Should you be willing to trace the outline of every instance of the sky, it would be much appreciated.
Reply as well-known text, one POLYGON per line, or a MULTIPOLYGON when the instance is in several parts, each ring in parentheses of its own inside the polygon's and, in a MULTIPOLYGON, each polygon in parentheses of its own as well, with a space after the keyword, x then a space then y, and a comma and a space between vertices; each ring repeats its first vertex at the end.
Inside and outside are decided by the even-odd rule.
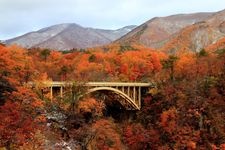
POLYGON ((203 12, 214 12, 219 11, 225 9, 225 0, 153 0, 0 0, 0 40, 4 40, 24 34, 28 32, 35 31, 40 29, 46 27, 57 24, 66 23, 76 23, 80 25, 85 27, 89 27, 107 29, 117 29, 129 25, 139 25, 149 20, 154 17, 166 16, 174 14, 186 13, 203 12))

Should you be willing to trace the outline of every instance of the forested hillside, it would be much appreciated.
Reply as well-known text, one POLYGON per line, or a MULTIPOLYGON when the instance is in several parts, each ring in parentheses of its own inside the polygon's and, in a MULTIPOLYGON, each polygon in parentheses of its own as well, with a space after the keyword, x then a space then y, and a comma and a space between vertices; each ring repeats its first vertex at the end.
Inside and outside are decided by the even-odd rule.
MULTIPOLYGON (((17 46, 6 46, 0 44, 0 149, 26 149, 30 150, 39 149, 79 149, 108 150, 112 149, 119 150, 123 149, 127 150, 172 149, 225 149, 225 58, 224 39, 209 46, 197 53, 186 51, 172 55, 137 45, 119 45, 115 44, 86 50, 78 52, 74 51, 61 52, 45 49, 24 49, 17 46), (49 93, 41 94, 43 91, 41 83, 45 81, 74 81, 78 85, 90 81, 150 82, 152 82, 157 86, 142 96, 142 107, 140 111, 132 111, 121 109, 121 105, 117 103, 117 98, 109 94, 106 95, 98 93, 87 96, 82 99, 76 99, 72 101, 69 94, 63 98, 50 100, 49 93), (32 88, 26 84, 31 81, 40 84, 32 88)), ((80 89, 74 89, 76 91, 83 91, 80 89)))

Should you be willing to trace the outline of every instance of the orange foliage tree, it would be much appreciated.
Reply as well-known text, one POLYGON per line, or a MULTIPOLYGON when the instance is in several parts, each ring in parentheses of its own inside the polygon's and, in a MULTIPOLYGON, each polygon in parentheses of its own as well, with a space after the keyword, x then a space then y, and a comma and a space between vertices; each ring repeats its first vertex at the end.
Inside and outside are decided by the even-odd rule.
POLYGON ((123 145, 121 141, 121 138, 118 132, 118 129, 115 124, 110 120, 103 119, 96 121, 92 126, 92 128, 95 132, 95 136, 93 140, 92 141, 93 144, 91 144, 93 149, 108 150, 112 149, 117 150, 121 150, 119 149, 123 148, 123 145))

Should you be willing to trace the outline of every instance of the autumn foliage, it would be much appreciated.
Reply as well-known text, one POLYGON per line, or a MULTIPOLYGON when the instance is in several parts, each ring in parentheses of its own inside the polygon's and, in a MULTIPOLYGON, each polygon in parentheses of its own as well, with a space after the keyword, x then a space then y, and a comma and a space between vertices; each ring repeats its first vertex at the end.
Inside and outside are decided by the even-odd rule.
MULTIPOLYGON (((224 112, 225 104, 225 76, 225 63, 224 38, 218 42, 197 53, 192 52, 188 52, 183 48, 181 53, 174 53, 173 55, 136 45, 119 45, 113 44, 106 46, 88 49, 81 52, 76 51, 64 52, 53 51, 46 49, 32 49, 28 50, 15 46, 1 46, 0 51, 0 120, 0 150, 2 146, 7 149, 44 149, 44 145, 45 139, 53 139, 45 134, 50 132, 54 133, 54 139, 65 141, 72 140, 76 141, 75 147, 80 149, 85 148, 105 150, 116 149, 129 149, 133 150, 156 149, 224 149, 225 137, 225 116, 224 112), (111 109, 107 111, 108 107, 104 101, 111 97, 111 101, 118 101, 118 99, 109 94, 104 100, 99 94, 94 95, 94 98, 86 97, 78 102, 74 113, 64 104, 65 99, 56 100, 50 101, 48 92, 44 93, 46 89, 37 87, 30 88, 25 84, 30 81, 37 83, 47 80, 60 81, 71 81, 86 82, 90 81, 151 82, 155 83, 156 87, 145 92, 142 103, 142 107, 140 111, 128 111, 129 113, 120 114, 122 108, 117 109, 116 113, 118 117, 112 116, 109 119, 111 109), (47 113, 57 111, 66 116, 62 122, 52 119, 46 118, 47 113), (51 124, 51 128, 46 132, 46 123, 51 124), (132 117, 128 115, 132 113, 132 117)), ((178 44, 189 43, 187 36, 187 41, 180 41, 176 38, 173 42, 178 44)), ((174 47, 173 43, 169 43, 168 47, 174 47)), ((187 28, 184 32, 189 32, 187 28)))

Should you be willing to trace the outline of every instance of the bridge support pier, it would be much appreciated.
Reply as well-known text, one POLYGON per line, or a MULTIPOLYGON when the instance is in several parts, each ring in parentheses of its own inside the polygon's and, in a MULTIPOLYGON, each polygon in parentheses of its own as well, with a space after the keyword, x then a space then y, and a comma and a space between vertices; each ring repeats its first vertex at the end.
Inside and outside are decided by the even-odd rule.
POLYGON ((53 99, 53 88, 54 87, 50 86, 50 96, 51 102, 53 99))
POLYGON ((61 86, 60 89, 60 96, 62 99, 63 95, 63 86, 61 86))

